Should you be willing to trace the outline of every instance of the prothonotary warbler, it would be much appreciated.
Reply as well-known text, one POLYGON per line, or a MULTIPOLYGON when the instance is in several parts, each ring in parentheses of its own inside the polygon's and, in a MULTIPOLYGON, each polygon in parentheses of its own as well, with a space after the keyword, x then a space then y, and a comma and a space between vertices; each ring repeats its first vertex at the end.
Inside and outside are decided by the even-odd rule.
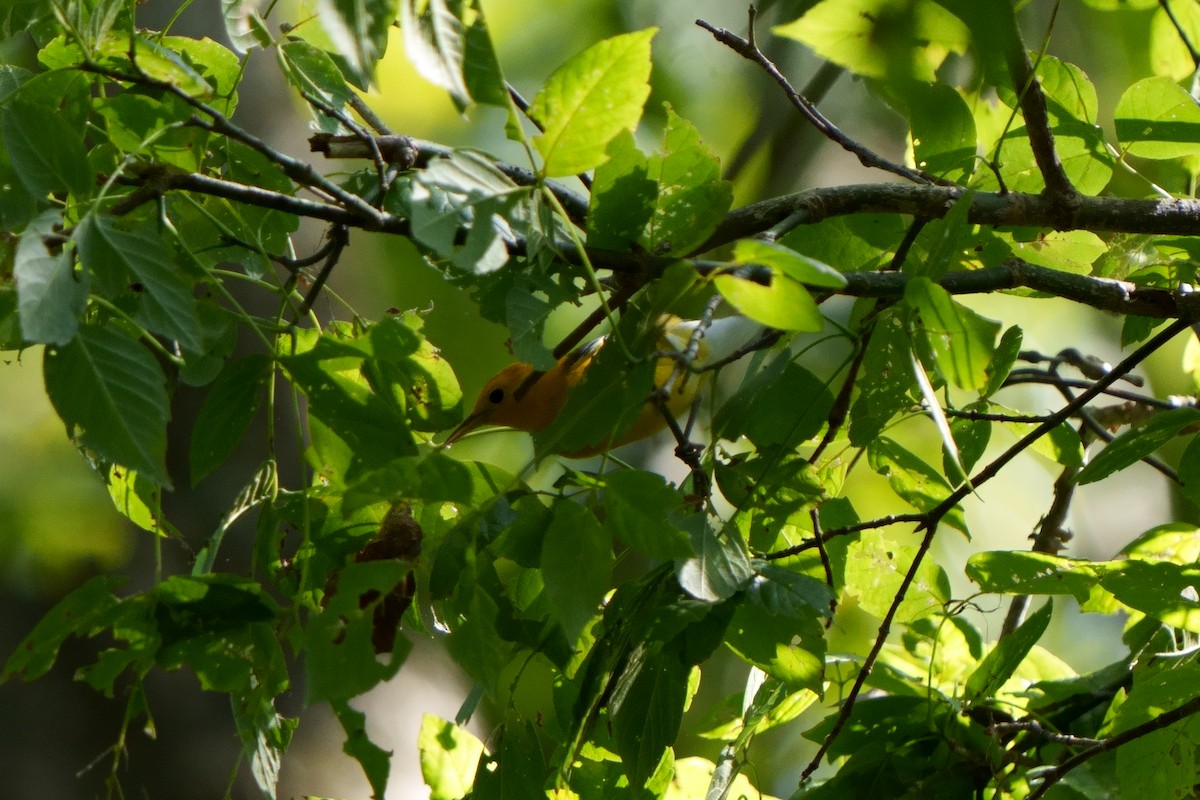
MULTIPOLYGON (((485 427, 505 427, 531 432, 545 429, 562 410, 571 389, 579 383, 607 339, 600 337, 565 355, 549 371, 538 371, 526 363, 509 364, 486 382, 471 413, 445 440, 448 446, 470 432, 485 427)), ((752 340, 764 328, 743 317, 715 319, 706 330, 693 363, 698 366, 724 357, 752 340)), ((630 428, 617 439, 563 455, 582 458, 649 436, 667 425, 662 413, 652 402, 647 402, 630 428)), ((676 379, 666 404, 672 415, 679 416, 688 410, 707 381, 708 373, 685 374, 676 379)), ((699 321, 666 317, 661 338, 663 348, 684 352, 699 321)), ((655 386, 663 387, 676 369, 676 358, 661 357, 656 367, 655 386)))

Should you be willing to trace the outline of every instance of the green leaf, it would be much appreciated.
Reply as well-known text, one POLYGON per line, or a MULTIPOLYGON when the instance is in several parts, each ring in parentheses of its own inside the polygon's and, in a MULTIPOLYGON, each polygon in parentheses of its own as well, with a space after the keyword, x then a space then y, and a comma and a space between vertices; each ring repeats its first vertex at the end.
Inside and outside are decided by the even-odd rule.
POLYGON ((427 502, 450 502, 477 508, 496 496, 518 485, 517 479, 500 468, 483 462, 462 461, 435 450, 423 456, 410 456, 391 459, 384 467, 365 472, 347 484, 343 501, 344 511, 351 512, 383 501, 396 502, 419 500, 427 502))
POLYGON ((570 643, 575 644, 591 620, 600 613, 603 597, 610 587, 613 558, 611 538, 586 508, 574 502, 564 501, 556 504, 543 543, 541 566, 547 595, 570 643))
POLYGON ((1001 327, 999 322, 988 319, 955 301, 947 291, 925 278, 913 278, 907 285, 904 298, 919 314, 921 323, 920 332, 928 343, 936 361, 939 372, 943 377, 961 388, 981 391, 989 385, 988 369, 996 349, 996 337, 1001 327))
POLYGON ((338 572, 334 589, 326 593, 324 610, 309 617, 304 633, 307 702, 329 701, 335 703, 353 698, 396 674, 404 659, 394 653, 390 661, 378 660, 372 640, 375 607, 408 575, 408 566, 392 559, 349 563, 338 572))
POLYGON ((1193 565, 1183 565, 1162 561, 1129 560, 1124 562, 1108 562, 1097 566, 1100 573, 1100 585, 1114 595, 1119 601, 1175 628, 1200 633, 1200 601, 1196 600, 1196 587, 1200 582, 1200 569, 1193 565))
MULTIPOLYGON (((957 479, 952 478, 960 467, 966 474, 972 471, 985 452, 991 436, 992 424, 991 420, 973 420, 959 417, 951 420, 949 425, 955 448, 955 454, 943 450, 943 468, 946 476, 960 482, 968 478, 967 474, 959 475, 957 479)), ((989 406, 982 402, 965 407, 965 411, 988 410, 989 406)))
MULTIPOLYGON (((1124 744, 1117 750, 1116 759, 1117 780, 1122 797, 1186 798, 1195 792, 1196 775, 1200 769, 1198 754, 1200 747, 1200 719, 1192 715, 1170 726, 1151 731, 1124 744)), ((1200 682, 1200 670, 1195 663, 1183 663, 1173 668, 1154 670, 1136 677, 1125 701, 1117 707, 1113 724, 1113 733, 1118 734, 1154 720, 1164 712, 1177 708, 1196 695, 1196 687, 1200 682)))
POLYGON ((803 42, 824 58, 865 77, 897 81, 914 80, 933 82, 937 70, 950 53, 964 54, 970 41, 969 31, 963 23, 932 0, 823 0, 794 22, 772 28, 773 33, 803 42))
POLYGON ((504 238, 512 236, 507 216, 528 190, 519 187, 480 154, 459 150, 444 158, 436 159, 418 174, 412 185, 411 210, 414 240, 441 256, 448 257, 455 271, 469 275, 484 275, 505 266, 509 258, 504 238), (458 240, 462 228, 467 230, 465 240, 458 240))
POLYGON ((808 511, 817 506, 827 495, 827 487, 819 470, 791 448, 772 447, 752 453, 730 456, 728 463, 717 465, 715 477, 722 494, 737 509, 735 520, 754 549, 773 549, 781 530, 793 526, 810 527, 808 511))
POLYGON ((374 393, 360 371, 365 356, 362 350, 325 333, 310 351, 297 356, 285 357, 281 362, 296 385, 308 398, 310 415, 321 421, 351 449, 350 472, 355 473, 387 465, 392 459, 415 455, 416 450, 403 409, 397 406, 395 399, 374 393))
POLYGON ((729 598, 745 587, 755 574, 744 545, 734 534, 719 539, 707 525, 692 534, 692 547, 696 555, 686 560, 676 562, 676 573, 681 588, 695 598, 710 603, 716 603, 729 598))
MULTIPOLYGON (((1084 464, 1085 453, 1079 433, 1071 424, 1065 422, 1051 429, 1048 434, 1037 439, 1030 447, 1030 451, 1049 459, 1055 463, 1065 466, 1080 466, 1084 464)), ((1033 423, 1008 422, 1004 424, 1019 437, 1026 435, 1037 426, 1033 423)), ((1017 413, 999 406, 992 406, 1000 412, 1017 413)))
POLYGON ((340 58, 344 59, 349 71, 348 77, 361 89, 366 90, 373 81, 376 66, 386 50, 389 30, 398 15, 398 0, 318 0, 317 11, 321 24, 333 43, 340 58))
POLYGON ((682 718, 686 696, 689 670, 672 652, 666 651, 647 657, 630 685, 619 687, 610 707, 616 748, 631 786, 638 790, 644 787, 662 759, 665 751, 675 742, 682 718))
POLYGON ((265 21, 261 16, 254 0, 221 0, 222 15, 227 36, 239 53, 245 53, 257 47, 266 48, 272 45, 272 34, 265 21))
POLYGON ((435 347, 419 334, 424 322, 414 311, 395 317, 386 317, 372 325, 368 333, 376 359, 367 362, 366 368, 375 391, 382 394, 391 393, 405 406, 409 423, 415 431, 441 431, 457 423, 462 415, 462 392, 452 368, 435 347))
POLYGON ((1135 425, 1112 441, 1083 468, 1077 477, 1077 483, 1081 485, 1101 480, 1140 461, 1179 435, 1183 429, 1200 421, 1200 410, 1192 408, 1180 408, 1163 412, 1135 425))
POLYGON ((865 446, 876 438, 897 413, 913 406, 911 395, 917 387, 911 364, 912 341, 907 329, 897 313, 893 310, 881 313, 876 322, 864 356, 857 387, 859 394, 852 407, 850 417, 850 443, 856 446, 865 446))
POLYGON ((161 487, 136 471, 118 465, 114 465, 109 468, 106 478, 109 494, 117 511, 136 525, 159 536, 168 536, 179 534, 164 515, 161 506, 161 487))
POLYGON ((342 750, 359 763, 372 789, 372 798, 385 798, 391 763, 391 753, 381 748, 370 739, 366 731, 366 715, 350 706, 345 699, 329 703, 347 735, 342 750))
POLYGON ((966 574, 985 592, 1012 594, 1072 595, 1081 602, 1087 599, 1092 587, 1097 583, 1098 576, 1093 562, 1069 559, 1041 553, 1009 551, 1005 552, 985 552, 972 555, 967 561, 966 574))
MULTIPOLYGON (((859 541, 850 543, 845 573, 845 592, 857 597, 863 610, 879 618, 884 617, 896 597, 903 579, 918 551, 917 544, 900 544, 879 532, 866 532, 859 541)), ((944 570, 927 557, 918 568, 914 579, 900 606, 896 619, 900 621, 911 621, 943 607, 950 597, 949 580, 944 570)))
POLYGON ((606 151, 608 158, 595 170, 589 202, 587 240, 588 246, 612 250, 623 250, 641 238, 647 224, 655 212, 658 183, 649 177, 650 159, 637 148, 633 134, 629 131, 621 131, 609 144, 606 151))
POLYGON ((468 794, 472 787, 477 766, 484 751, 483 743, 463 727, 442 719, 430 713, 424 713, 417 739, 422 777, 430 789, 430 800, 458 800, 468 794))
POLYGON ((1154 560, 1164 560, 1186 566, 1200 563, 1200 528, 1185 522, 1178 522, 1156 526, 1137 537, 1134 541, 1122 548, 1121 553, 1129 558, 1149 561, 1154 560))
POLYGON ((465 42, 466 46, 463 70, 466 84, 470 95, 475 102, 506 108, 509 112, 506 122, 506 131, 510 139, 523 141, 524 137, 508 94, 506 82, 500 65, 491 34, 486 23, 480 0, 471 0, 471 7, 474 18, 466 30, 465 42))
POLYGON ((683 497, 659 475, 639 470, 619 470, 608 474, 605 478, 604 504, 613 532, 627 544, 651 558, 667 560, 690 557, 693 553, 689 535, 671 522, 671 517, 683 510, 683 497))
POLYGON ((989 397, 997 392, 1002 387, 1019 355, 1023 339, 1023 330, 1018 326, 1014 325, 1005 330, 985 371, 988 377, 987 385, 981 392, 982 396, 989 397))
POLYGON ((41 200, 54 193, 69 191, 79 197, 88 197, 93 186, 93 176, 87 160, 81 131, 72 129, 67 120, 44 105, 21 101, 7 103, 0 111, 0 132, 10 163, 21 183, 33 198, 41 200))
MULTIPOLYGON (((951 495, 951 488, 940 473, 889 437, 879 437, 868 445, 868 460, 872 469, 888 479, 889 484, 899 497, 919 511, 928 512, 951 495)), ((941 522, 968 534, 961 507, 955 506, 944 515, 941 522)))
POLYGON ((820 261, 797 252, 781 244, 750 239, 741 239, 734 246, 734 262, 743 265, 760 265, 770 267, 772 271, 784 274, 808 286, 837 289, 843 288, 846 284, 846 278, 836 269, 820 261))
POLYGON ((732 188, 730 183, 721 179, 719 160, 700 142, 699 133, 693 125, 680 117, 668 106, 662 155, 648 158, 646 175, 658 185, 653 201, 653 212, 641 242, 646 251, 657 254, 686 254, 705 241, 724 217, 732 202, 732 188))
POLYGON ((913 82, 897 86, 910 127, 909 140, 916 167, 928 173, 958 182, 967 179, 974 173, 977 162, 977 136, 974 118, 965 100, 951 85, 913 82))
POLYGON ((546 767, 537 732, 532 723, 521 719, 514 713, 510 711, 499 731, 498 741, 494 743, 495 754, 484 753, 478 762, 475 785, 469 796, 475 800, 512 800, 542 796, 546 772, 546 767))
POLYGON ((721 274, 713 278, 713 283, 724 298, 742 314, 768 327, 785 331, 818 332, 824 327, 824 319, 813 298, 801 283, 784 273, 772 271, 769 285, 764 285, 748 279, 728 274, 721 274))
POLYGON ((1001 638, 966 680, 966 699, 968 703, 987 702, 1014 673, 1043 635, 1050 621, 1053 604, 1048 602, 1026 620, 1010 635, 1001 638))
POLYGON ((815 615, 830 616, 836 595, 825 582, 780 566, 765 562, 755 564, 756 573, 747 590, 747 597, 754 603, 759 605, 770 614, 799 619, 811 619, 815 615))
POLYGON ((1200 41, 1200 10, 1194 4, 1176 1, 1166 5, 1160 4, 1152 19, 1147 50, 1154 73, 1178 82, 1191 77, 1196 67, 1188 48, 1188 42, 1200 41))
POLYGON ((26 341, 56 345, 67 344, 74 336, 87 300, 88 284, 86 273, 76 274, 70 253, 59 249, 53 253, 46 247, 45 238, 61 229, 63 219, 60 210, 48 210, 34 219, 20 236, 13 264, 13 276, 16 280, 21 334, 26 341))
POLYGON ((1134 156, 1152 159, 1169 159, 1200 154, 1200 107, 1186 91, 1168 78, 1152 77, 1136 82, 1125 91, 1114 109, 1114 126, 1124 152, 1134 156))
POLYGON ((248 356, 226 366, 212 385, 198 414, 192 432, 191 448, 189 453, 191 480, 193 486, 228 457, 247 430, 257 410, 273 370, 272 362, 264 356, 248 356))
POLYGON ((423 77, 448 91, 460 113, 473 101, 510 109, 510 117, 507 123, 511 137, 516 121, 512 115, 504 80, 479 0, 468 3, 441 0, 403 0, 401 7, 401 27, 404 33, 406 54, 423 77))
POLYGON ((569 60, 550 76, 529 109, 530 116, 542 126, 543 132, 532 140, 544 159, 543 172, 546 177, 573 175, 597 167, 607 158, 605 151, 610 141, 623 131, 633 130, 641 117, 644 104, 649 95, 650 44, 655 28, 605 39, 569 60))
POLYGON ((506 321, 511 335, 511 348, 513 357, 518 361, 529 364, 536 370, 547 371, 555 365, 556 361, 551 350, 542 342, 546 320, 555 311, 556 305, 543 298, 531 281, 518 278, 508 293, 506 305, 506 321))
MULTIPOLYGON (((307 42, 298 39, 282 43, 277 52, 283 74, 298 91, 316 98, 335 109, 342 109, 353 96, 353 92, 336 64, 329 54, 307 42)), ((340 125, 338 121, 318 112, 317 116, 323 130, 333 133, 339 131, 340 125)))
POLYGON ((785 353, 744 383, 718 410, 712 427, 722 436, 731 440, 744 435, 760 448, 774 446, 789 449, 816 435, 825 424, 834 399, 826 383, 808 370, 793 362, 785 353))
POLYGON ((176 265, 170 252, 148 224, 129 230, 120 229, 110 217, 91 215, 82 221, 76 234, 81 260, 95 279, 98 288, 115 298, 131 290, 138 296, 136 318, 152 331, 178 341, 185 349, 202 353, 204 345, 191 282, 176 265))
POLYGON ((1071 273, 1089 275, 1093 273, 1093 264, 1108 252, 1109 245, 1097 235, 1089 231, 1053 231, 1038 234, 1032 241, 1013 241, 1011 245, 1013 255, 1031 263, 1071 273))
POLYGON ((47 348, 43 366, 47 394, 71 436, 106 459, 116 462, 147 476, 163 487, 170 484, 165 464, 166 428, 169 412, 166 379, 155 357, 135 339, 114 326, 84 325, 68 345, 47 348))
POLYGON ((743 603, 738 605, 725 638, 725 644, 742 659, 782 682, 791 692, 805 689, 820 691, 824 673, 825 642, 822 628, 814 612, 803 618, 765 613, 755 605, 743 603))
POLYGON ((185 171, 198 171, 205 154, 210 134, 202 129, 184 126, 195 109, 173 95, 152 96, 137 92, 122 92, 105 103, 100 110, 106 122, 105 128, 110 143, 120 150, 177 167, 185 171))
POLYGON ((61 646, 69 636, 89 634, 93 626, 119 602, 112 592, 126 580, 111 576, 96 576, 70 593, 44 614, 30 633, 9 656, 0 675, 0 684, 18 677, 26 681, 32 681, 45 675, 55 663, 61 646))

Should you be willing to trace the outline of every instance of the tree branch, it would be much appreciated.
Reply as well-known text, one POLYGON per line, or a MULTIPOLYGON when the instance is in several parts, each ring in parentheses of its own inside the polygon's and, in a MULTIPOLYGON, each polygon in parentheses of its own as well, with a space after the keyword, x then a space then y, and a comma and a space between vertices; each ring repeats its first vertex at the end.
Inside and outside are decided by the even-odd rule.
POLYGON ((890 628, 923 560, 930 548, 942 518, 966 497, 992 478, 1014 458, 1105 391, 1113 383, 1190 326, 1187 321, 1176 320, 1132 353, 1075 399, 1056 412, 985 466, 937 505, 923 514, 923 520, 918 526, 924 533, 913 559, 880 626, 874 642, 862 665, 851 689, 844 701, 832 728, 811 760, 801 773, 801 782, 806 781, 819 764, 849 719, 855 703, 890 633, 890 628))
POLYGON ((1046 186, 1044 195, 1067 216, 1079 196, 1066 174, 1065 170, 1056 150, 1048 114, 1046 98, 1017 26, 1015 16, 1008 15, 1005 21, 1011 21, 1011 29, 1004 32, 1005 55, 1015 90, 1019 96, 1019 104, 1026 123, 1027 137, 1046 186))
MULTIPOLYGON (((799 225, 813 224, 832 217, 866 213, 894 213, 941 219, 967 191, 962 187, 894 184, 853 184, 836 187, 811 189, 758 202, 732 211, 705 243, 693 252, 704 252, 736 240, 768 232, 773 241, 799 225)), ((967 218, 973 224, 1046 228, 1057 230, 1079 230, 1170 235, 1200 235, 1200 199, 1134 199, 1081 196, 1070 218, 1065 220, 1057 203, 1044 195, 979 192, 972 194, 967 218)))
POLYGON ((1068 759, 1040 776, 1041 781, 1037 788, 1027 796, 1027 800, 1038 800, 1068 773, 1092 758, 1115 749, 1136 739, 1170 726, 1200 712, 1200 697, 1194 697, 1188 702, 1171 710, 1160 714, 1151 720, 1108 738, 1068 759))
POLYGON ((946 181, 919 170, 915 170, 888 160, 850 138, 828 119, 806 98, 795 89, 777 67, 758 47, 755 41, 753 27, 756 14, 755 8, 750 6, 749 39, 743 38, 724 28, 718 28, 701 19, 696 19, 695 24, 708 31, 719 42, 760 67, 783 89, 788 99, 820 133, 849 152, 855 155, 864 166, 881 169, 917 183, 945 184, 946 181))

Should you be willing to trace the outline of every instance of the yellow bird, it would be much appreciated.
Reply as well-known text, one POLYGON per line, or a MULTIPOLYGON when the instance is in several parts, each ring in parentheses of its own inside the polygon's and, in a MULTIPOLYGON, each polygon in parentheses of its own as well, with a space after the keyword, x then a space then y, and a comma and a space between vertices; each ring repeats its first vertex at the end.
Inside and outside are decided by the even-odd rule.
MULTIPOLYGON (((445 440, 447 446, 478 428, 500 426, 531 432, 545 429, 562 410, 571 389, 578 384, 606 341, 602 336, 561 357, 551 370, 537 371, 530 364, 514 363, 502 369, 487 382, 481 391, 472 412, 445 440)), ((725 340, 742 335, 739 344, 749 342, 752 332, 760 332, 762 327, 742 317, 716 319, 706 331, 694 363, 700 365, 734 351, 725 340)), ((563 455, 575 458, 586 457, 649 436, 667 425, 662 413, 653 403, 647 402, 630 428, 621 437, 563 455)), ((708 373, 695 374, 685 373, 676 379, 666 405, 672 415, 679 416, 689 409, 707 381, 708 373)), ((699 322, 670 317, 665 319, 662 337, 663 347, 683 352, 699 322)), ((676 360, 668 356, 660 358, 655 371, 655 385, 662 388, 676 369, 676 360)))

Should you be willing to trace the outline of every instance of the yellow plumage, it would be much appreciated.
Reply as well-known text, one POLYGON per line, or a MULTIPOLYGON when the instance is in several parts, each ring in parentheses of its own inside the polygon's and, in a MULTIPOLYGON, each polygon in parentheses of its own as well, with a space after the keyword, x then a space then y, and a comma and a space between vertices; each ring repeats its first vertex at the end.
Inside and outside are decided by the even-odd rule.
MULTIPOLYGON (((561 413, 571 389, 579 383, 605 342, 603 337, 586 344, 562 357, 549 371, 538 371, 528 364, 516 363, 507 366, 491 378, 482 389, 472 412, 447 438, 446 444, 451 444, 470 432, 483 427, 500 426, 531 432, 545 429, 561 413)), ((649 436, 666 426, 662 412, 653 403, 647 402, 632 425, 622 436, 579 451, 563 454, 572 457, 586 457, 649 436)), ((672 416, 679 416, 689 409, 706 382, 707 372, 699 375, 685 373, 675 380, 667 406, 672 416)), ((661 343, 664 350, 684 351, 698 322, 669 317, 664 320, 661 343)), ((749 340, 746 322, 742 317, 715 321, 702 340, 694 363, 701 365, 711 358, 716 358, 708 341, 735 322, 743 335, 741 344, 749 340)), ((676 359, 662 356, 656 365, 654 386, 663 387, 676 369, 676 359)))

